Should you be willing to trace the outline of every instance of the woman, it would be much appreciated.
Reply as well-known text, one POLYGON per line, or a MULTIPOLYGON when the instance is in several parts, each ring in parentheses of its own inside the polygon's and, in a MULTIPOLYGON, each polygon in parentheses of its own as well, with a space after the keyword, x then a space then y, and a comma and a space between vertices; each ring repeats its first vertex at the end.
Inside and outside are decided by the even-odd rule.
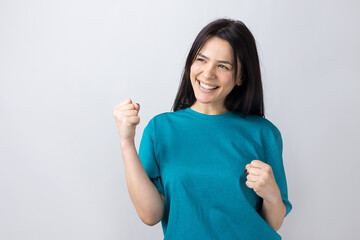
POLYGON ((228 19, 219 19, 206 25, 195 39, 187 58, 181 84, 173 106, 173 111, 160 114, 151 119, 144 130, 139 149, 139 156, 134 145, 135 128, 140 120, 138 114, 140 106, 127 99, 115 107, 114 113, 120 137, 128 190, 140 218, 146 225, 155 225, 161 220, 165 239, 282 239, 276 231, 280 228, 285 217, 291 211, 292 206, 288 199, 286 179, 282 158, 282 141, 281 134, 277 127, 264 117, 263 95, 259 63, 255 40, 246 26, 241 22, 228 19))

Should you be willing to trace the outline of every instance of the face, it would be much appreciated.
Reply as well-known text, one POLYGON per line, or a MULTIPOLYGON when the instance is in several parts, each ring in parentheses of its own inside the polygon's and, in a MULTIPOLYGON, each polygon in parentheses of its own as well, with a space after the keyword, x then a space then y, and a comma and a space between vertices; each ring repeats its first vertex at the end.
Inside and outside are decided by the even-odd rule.
POLYGON ((200 50, 193 63, 190 69, 190 78, 196 99, 196 101, 193 106, 200 108, 205 108, 210 107, 211 109, 224 110, 224 101, 226 97, 232 90, 236 84, 240 86, 241 84, 240 74, 241 70, 241 65, 239 60, 238 63, 238 77, 236 83, 234 74, 235 70, 232 48, 227 41, 217 37, 212 37, 208 39, 200 50))

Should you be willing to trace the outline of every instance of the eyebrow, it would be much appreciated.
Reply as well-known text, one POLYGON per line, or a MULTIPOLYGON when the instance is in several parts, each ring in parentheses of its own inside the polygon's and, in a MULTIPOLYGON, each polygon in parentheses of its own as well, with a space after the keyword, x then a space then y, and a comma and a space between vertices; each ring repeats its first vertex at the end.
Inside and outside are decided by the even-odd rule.
MULTIPOLYGON (((223 60, 219 60, 216 62, 228 64, 232 66, 232 64, 228 61, 223 60)), ((198 54, 198 55, 206 59, 210 59, 209 58, 201 53, 198 54)))

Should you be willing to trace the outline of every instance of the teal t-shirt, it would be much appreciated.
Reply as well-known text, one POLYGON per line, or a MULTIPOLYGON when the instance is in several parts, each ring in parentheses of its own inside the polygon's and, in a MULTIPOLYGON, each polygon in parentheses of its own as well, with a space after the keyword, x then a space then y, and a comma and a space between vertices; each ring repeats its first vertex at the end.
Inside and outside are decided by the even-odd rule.
POLYGON ((286 216, 293 208, 288 198, 287 185, 282 156, 282 138, 279 129, 265 118, 254 115, 248 115, 245 119, 241 113, 229 112, 217 115, 207 115, 187 108, 174 112, 167 112, 157 115, 150 120, 144 130, 139 149, 139 157, 148 176, 157 188, 165 197, 165 212, 161 222, 165 240, 177 240, 222 239, 231 240, 242 239, 246 240, 269 239, 281 239, 281 237, 258 213, 262 205, 262 199, 251 189, 246 186, 245 166, 255 159, 263 161, 271 166, 286 208, 286 216))

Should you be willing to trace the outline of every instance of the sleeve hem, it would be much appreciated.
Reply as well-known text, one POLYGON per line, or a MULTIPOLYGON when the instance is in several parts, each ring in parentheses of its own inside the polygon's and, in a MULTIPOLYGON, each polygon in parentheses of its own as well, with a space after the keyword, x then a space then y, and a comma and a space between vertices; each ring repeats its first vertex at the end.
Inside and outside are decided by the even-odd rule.
POLYGON ((286 208, 286 213, 285 217, 290 213, 292 209, 292 205, 289 201, 285 200, 285 202, 283 199, 283 202, 286 208))
POLYGON ((164 191, 163 185, 162 182, 161 177, 157 177, 153 178, 150 178, 150 179, 155 186, 159 192, 165 196, 164 191))

